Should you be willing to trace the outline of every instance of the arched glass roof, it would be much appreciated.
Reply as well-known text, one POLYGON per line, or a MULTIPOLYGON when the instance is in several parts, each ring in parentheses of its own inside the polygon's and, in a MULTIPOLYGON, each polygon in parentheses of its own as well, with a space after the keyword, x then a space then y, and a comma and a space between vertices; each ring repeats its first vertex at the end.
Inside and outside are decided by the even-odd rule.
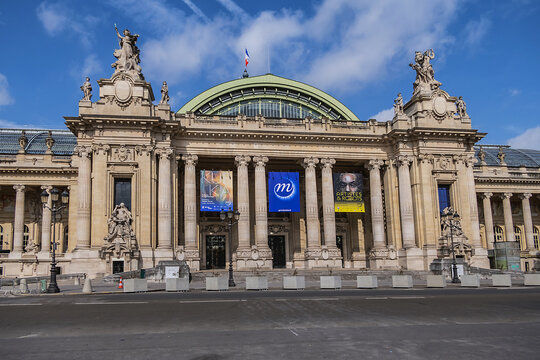
POLYGON ((308 116, 315 118, 325 117, 335 120, 359 120, 356 116, 343 104, 328 94, 312 86, 296 81, 276 76, 272 74, 245 78, 229 81, 216 86, 198 95, 183 106, 177 113, 182 114, 189 112, 201 115, 224 115, 235 116, 239 114, 244 114, 248 116, 254 116, 260 114, 266 117, 287 118, 304 118, 308 116))

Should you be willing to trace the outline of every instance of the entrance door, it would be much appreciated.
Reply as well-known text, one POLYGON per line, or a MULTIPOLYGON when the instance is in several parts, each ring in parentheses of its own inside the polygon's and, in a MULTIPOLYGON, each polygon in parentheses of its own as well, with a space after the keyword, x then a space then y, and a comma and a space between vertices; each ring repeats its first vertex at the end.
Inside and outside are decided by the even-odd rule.
POLYGON ((112 273, 114 274, 124 272, 124 261, 113 261, 112 266, 112 273))
POLYGON ((226 237, 222 235, 206 235, 206 269, 225 269, 226 258, 225 254, 226 248, 226 237))
POLYGON ((286 266, 285 238, 285 236, 276 235, 268 236, 268 243, 273 255, 273 268, 285 268, 286 266))

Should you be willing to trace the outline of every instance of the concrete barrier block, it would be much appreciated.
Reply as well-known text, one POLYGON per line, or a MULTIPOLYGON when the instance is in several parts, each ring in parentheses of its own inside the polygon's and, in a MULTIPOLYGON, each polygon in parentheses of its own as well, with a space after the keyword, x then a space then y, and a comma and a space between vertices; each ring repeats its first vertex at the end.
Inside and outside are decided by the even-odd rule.
POLYGON ((461 287, 480 287, 480 276, 477 274, 473 274, 471 275, 462 275, 461 280, 461 287))
POLYGON ((445 288, 447 284, 446 285, 446 280, 444 275, 427 275, 426 279, 427 281, 427 287, 430 288, 445 288))
POLYGON ((218 276, 220 277, 206 277, 206 290, 209 291, 221 291, 228 290, 228 277, 222 276, 218 276))
POLYGON ((357 288, 369 288, 373 289, 378 287, 378 283, 377 278, 375 275, 358 275, 357 278, 357 288))
POLYGON ((139 292, 144 292, 148 291, 147 280, 145 279, 126 279, 124 280, 123 281, 123 287, 124 293, 139 292))
POLYGON ((166 281, 166 291, 189 291, 189 278, 167 278, 166 281))
POLYGON ((411 275, 393 275, 392 278, 392 287, 395 288, 412 288, 413 286, 413 280, 411 275))
POLYGON ((320 288, 323 289, 341 289, 341 277, 339 276, 320 276, 320 288))
POLYGON ((524 285, 527 286, 540 286, 540 273, 538 274, 524 274, 524 285))
POLYGON ((305 289, 305 277, 303 276, 284 276, 283 279, 283 289, 301 290, 305 289))
POLYGON ((268 290, 268 279, 265 277, 246 277, 246 290, 268 290))
POLYGON ((509 274, 495 274, 493 275, 492 276, 492 286, 495 287, 510 287, 512 286, 511 279, 511 275, 509 274))

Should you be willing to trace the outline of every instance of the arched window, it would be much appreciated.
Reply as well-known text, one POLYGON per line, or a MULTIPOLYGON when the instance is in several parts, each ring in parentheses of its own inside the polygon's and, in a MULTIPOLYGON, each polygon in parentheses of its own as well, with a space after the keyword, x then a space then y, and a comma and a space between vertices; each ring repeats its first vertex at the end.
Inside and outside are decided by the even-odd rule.
POLYGON ((515 241, 517 241, 520 245, 520 246, 522 250, 523 250, 527 247, 522 245, 524 245, 522 242, 522 235, 521 230, 518 226, 514 226, 514 235, 515 241))
POLYGON ((29 227, 26 225, 24 225, 23 236, 23 251, 25 251, 28 245, 29 239, 29 227))
POLYGON ((540 232, 538 227, 533 227, 533 235, 534 247, 539 250, 540 250, 540 232))
POLYGON ((503 230, 501 226, 495 226, 494 229, 495 238, 495 242, 500 242, 504 241, 504 234, 503 230))
POLYGON ((68 230, 68 226, 67 225, 64 227, 63 240, 63 252, 67 252, 68 246, 68 234, 69 234, 68 230))

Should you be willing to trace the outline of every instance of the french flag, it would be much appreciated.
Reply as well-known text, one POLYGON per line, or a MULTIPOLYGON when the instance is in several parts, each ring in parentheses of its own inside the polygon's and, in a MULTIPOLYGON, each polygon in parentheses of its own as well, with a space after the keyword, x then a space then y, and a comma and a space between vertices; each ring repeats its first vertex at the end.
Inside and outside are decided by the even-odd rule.
POLYGON ((245 64, 246 68, 249 62, 250 57, 248 53, 247 49, 245 49, 245 64))

